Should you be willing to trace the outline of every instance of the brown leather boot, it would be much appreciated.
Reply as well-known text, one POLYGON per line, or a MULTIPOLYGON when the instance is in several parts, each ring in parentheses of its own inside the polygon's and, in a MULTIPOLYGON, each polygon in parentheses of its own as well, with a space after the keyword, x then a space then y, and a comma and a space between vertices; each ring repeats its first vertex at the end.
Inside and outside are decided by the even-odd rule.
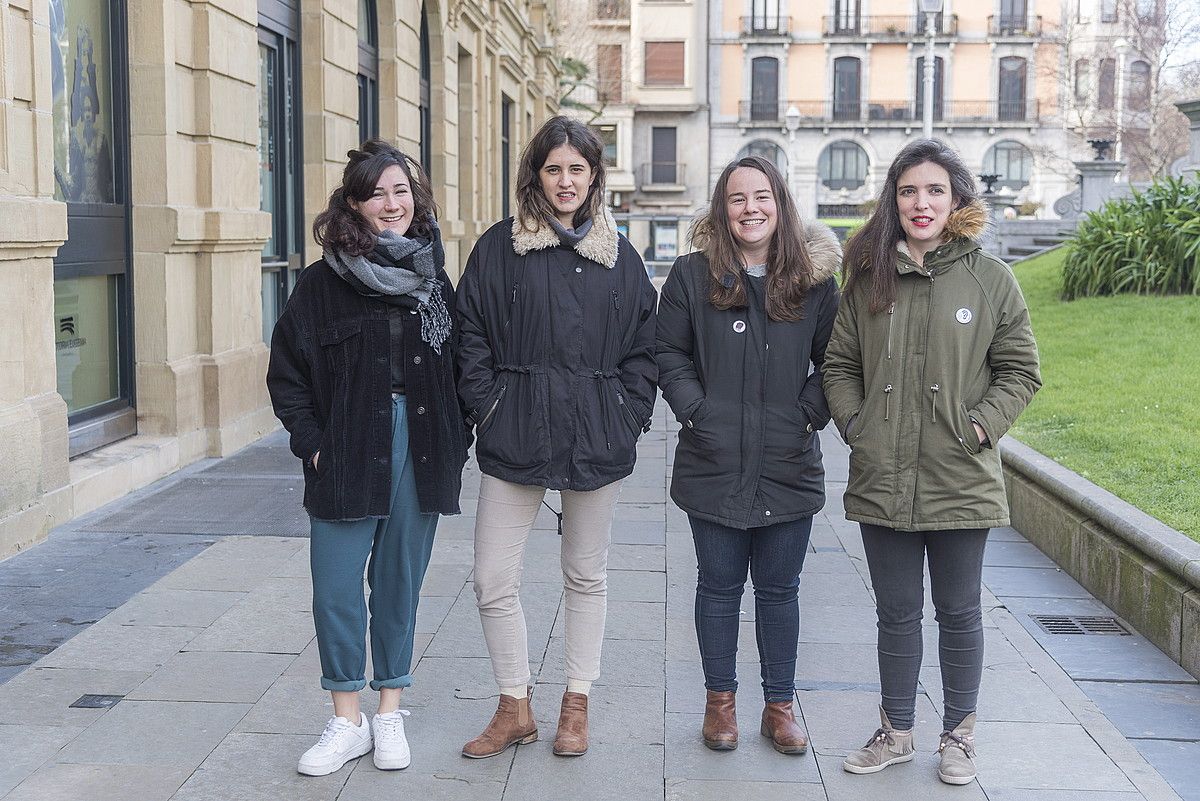
POLYGON ((537 727, 531 713, 530 698, 532 687, 525 698, 519 699, 504 694, 500 694, 498 708, 490 722, 480 735, 466 744, 462 751, 463 756, 475 759, 487 758, 500 754, 511 745, 531 743, 538 739, 537 727))
POLYGON ((552 753, 559 756, 580 756, 588 750, 588 695, 568 691, 563 695, 558 726, 552 753))
POLYGON ((708 690, 702 734, 705 746, 713 750, 732 750, 737 748, 738 735, 735 706, 735 691, 719 692, 708 690))
POLYGON ((802 754, 807 750, 808 742, 794 715, 793 702, 789 700, 780 702, 767 702, 763 712, 760 733, 771 740, 776 751, 785 754, 802 754))

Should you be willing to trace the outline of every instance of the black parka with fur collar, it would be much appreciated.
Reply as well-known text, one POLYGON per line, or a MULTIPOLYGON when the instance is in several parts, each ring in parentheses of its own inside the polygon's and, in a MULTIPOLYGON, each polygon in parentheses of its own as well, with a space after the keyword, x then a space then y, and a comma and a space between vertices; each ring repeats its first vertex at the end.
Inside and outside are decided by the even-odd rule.
POLYGON ((805 298, 803 319, 791 322, 769 320, 760 279, 748 279, 749 308, 718 310, 709 301, 709 262, 701 251, 678 258, 663 288, 658 320, 657 357, 663 394, 682 426, 673 469, 671 497, 686 513, 740 530, 811 517, 825 505, 824 474, 818 432, 831 419, 822 389, 822 364, 838 305, 838 290, 834 276, 841 262, 841 250, 833 233, 819 223, 804 223, 804 233, 815 270, 815 283, 805 298))
POLYGON ((547 223, 530 232, 512 217, 494 225, 475 244, 458 287, 458 334, 459 394, 477 429, 476 455, 482 472, 511 483, 588 492, 630 475, 634 466, 637 437, 648 427, 654 405, 657 376, 654 355, 656 293, 633 246, 620 233, 607 210, 574 249, 564 246, 547 223))

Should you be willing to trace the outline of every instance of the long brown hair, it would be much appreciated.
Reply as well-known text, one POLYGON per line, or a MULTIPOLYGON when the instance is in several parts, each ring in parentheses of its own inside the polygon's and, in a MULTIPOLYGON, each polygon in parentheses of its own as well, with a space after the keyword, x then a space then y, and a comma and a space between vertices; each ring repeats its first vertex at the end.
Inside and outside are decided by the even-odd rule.
POLYGON ((603 209, 606 173, 603 161, 603 147, 596 135, 584 123, 561 115, 550 118, 538 131, 527 145, 522 153, 518 170, 516 194, 517 216, 523 229, 530 232, 536 231, 547 220, 556 217, 554 208, 542 189, 540 171, 552 150, 566 144, 578 150, 592 170, 592 180, 587 197, 573 216, 573 229, 587 220, 600 216, 603 209))
POLYGON ((842 267, 844 292, 848 296, 861 281, 866 281, 870 313, 879 313, 889 308, 895 300, 897 278, 896 261, 897 257, 896 244, 905 237, 897 205, 897 185, 900 176, 910 168, 929 161, 940 166, 949 174, 953 210, 976 202, 978 195, 973 176, 956 151, 938 139, 919 139, 902 149, 890 166, 874 212, 870 218, 851 238, 847 244, 842 267))
POLYGON ((322 247, 355 256, 368 254, 376 247, 377 234, 365 217, 352 206, 351 201, 361 203, 371 198, 384 171, 394 164, 401 168, 409 182, 414 204, 412 223, 405 235, 432 238, 437 209, 428 180, 418 164, 409 156, 383 140, 373 139, 362 143, 359 148, 348 151, 348 161, 344 169, 341 183, 331 194, 326 208, 314 219, 313 230, 314 241, 322 247))
POLYGON ((725 167, 716 183, 709 208, 695 221, 689 234, 693 245, 704 252, 708 259, 710 284, 709 302, 721 310, 746 307, 748 302, 741 254, 731 230, 727 207, 728 182, 733 172, 742 167, 758 170, 766 175, 776 202, 777 226, 772 236, 767 258, 766 311, 771 320, 792 321, 802 319, 804 298, 814 282, 814 267, 805 242, 797 207, 778 168, 770 161, 758 156, 748 156, 732 162, 725 167))

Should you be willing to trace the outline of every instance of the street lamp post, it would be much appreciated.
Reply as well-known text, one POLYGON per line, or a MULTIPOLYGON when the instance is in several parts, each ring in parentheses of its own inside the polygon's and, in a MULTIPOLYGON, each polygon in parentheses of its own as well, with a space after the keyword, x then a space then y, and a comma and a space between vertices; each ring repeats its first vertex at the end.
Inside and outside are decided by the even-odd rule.
POLYGON ((1116 83, 1116 93, 1115 104, 1116 108, 1115 161, 1121 161, 1122 155, 1123 133, 1123 122, 1125 99, 1125 88, 1126 56, 1130 49, 1130 44, 1124 37, 1116 39, 1113 46, 1118 56, 1116 83))
POLYGON ((936 33, 936 15, 941 12, 943 5, 943 0, 921 0, 920 7, 925 16, 925 29, 926 47, 924 60, 923 81, 923 136, 930 139, 933 135, 934 86, 935 70, 934 42, 936 33))

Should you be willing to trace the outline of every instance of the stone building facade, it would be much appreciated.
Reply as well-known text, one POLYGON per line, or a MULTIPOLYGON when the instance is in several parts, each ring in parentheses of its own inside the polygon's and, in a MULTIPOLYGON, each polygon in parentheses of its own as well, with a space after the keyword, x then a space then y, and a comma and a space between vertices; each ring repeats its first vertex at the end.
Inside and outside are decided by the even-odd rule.
POLYGON ((0 279, 0 450, 0 557, 40 540, 50 528, 201 458, 228 454, 275 428, 263 381, 268 353, 265 340, 301 267, 317 257, 310 225, 338 180, 346 151, 370 134, 394 141, 424 164, 432 176, 447 244, 448 269, 455 274, 477 235, 508 211, 520 144, 557 108, 558 66, 552 47, 554 7, 535 0, 0 0, 0 279))

